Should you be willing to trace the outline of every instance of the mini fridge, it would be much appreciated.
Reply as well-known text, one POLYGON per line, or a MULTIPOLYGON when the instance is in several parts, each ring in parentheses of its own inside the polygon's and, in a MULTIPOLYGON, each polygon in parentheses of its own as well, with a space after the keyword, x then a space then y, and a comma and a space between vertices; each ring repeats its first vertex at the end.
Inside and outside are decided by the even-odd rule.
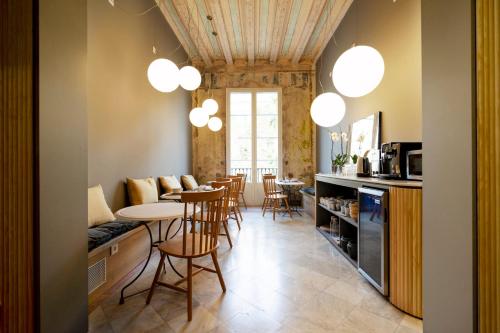
POLYGON ((387 297, 389 288, 388 270, 389 248, 389 241, 388 237, 389 233, 388 206, 388 192, 381 189, 363 187, 358 189, 359 197, 358 258, 358 269, 363 276, 381 293, 387 297))

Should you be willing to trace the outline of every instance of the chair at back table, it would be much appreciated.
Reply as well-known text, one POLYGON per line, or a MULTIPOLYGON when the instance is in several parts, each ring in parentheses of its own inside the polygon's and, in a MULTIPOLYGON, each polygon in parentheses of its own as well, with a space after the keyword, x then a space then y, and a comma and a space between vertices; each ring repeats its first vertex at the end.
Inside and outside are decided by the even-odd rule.
POLYGON ((235 215, 239 216, 239 220, 242 221, 243 219, 240 208, 239 201, 242 185, 243 187, 243 177, 234 175, 230 175, 226 177, 230 178, 233 181, 237 182, 237 192, 235 187, 234 190, 236 192, 232 192, 230 206, 235 213, 235 215))
POLYGON ((192 317, 192 277, 204 270, 209 272, 216 273, 223 291, 225 292, 226 288, 217 258, 218 239, 220 224, 222 220, 224 211, 224 193, 225 189, 221 188, 216 190, 207 192, 183 192, 181 195, 181 201, 185 204, 182 231, 182 235, 164 242, 158 246, 161 256, 151 288, 145 303, 149 304, 153 295, 156 286, 159 285, 178 291, 187 293, 187 302, 188 320, 191 321, 192 317), (159 281, 159 277, 162 271, 166 256, 173 256, 179 258, 187 259, 187 276, 172 284, 159 281), (215 270, 214 269, 192 263, 193 259, 201 257, 211 255, 215 270), (187 282, 187 288, 183 288, 178 285, 187 282), (201 213, 197 217, 198 207, 201 213), (198 268, 193 273, 193 267, 198 268))
POLYGON ((242 200, 245 207, 246 210, 247 208, 247 206, 244 195, 246 185, 247 175, 248 174, 242 173, 237 173, 236 176, 242 177, 242 185, 240 191, 240 195, 242 200))
POLYGON ((232 242, 228 227, 229 213, 229 204, 230 200, 231 188, 232 181, 229 179, 221 181, 215 181, 211 183, 211 186, 216 189, 221 188, 225 189, 223 200, 223 205, 222 224, 225 230, 225 234, 220 234, 218 235, 226 236, 229 244, 232 249, 232 242))
POLYGON ((280 208, 282 199, 285 203, 285 209, 289 214, 292 218, 291 212, 288 201, 288 195, 284 194, 277 190, 275 181, 277 176, 271 175, 263 175, 263 180, 264 194, 265 196, 263 206, 263 217, 268 208, 272 209, 273 213, 273 220, 275 220, 275 215, 276 211, 284 211, 280 208))

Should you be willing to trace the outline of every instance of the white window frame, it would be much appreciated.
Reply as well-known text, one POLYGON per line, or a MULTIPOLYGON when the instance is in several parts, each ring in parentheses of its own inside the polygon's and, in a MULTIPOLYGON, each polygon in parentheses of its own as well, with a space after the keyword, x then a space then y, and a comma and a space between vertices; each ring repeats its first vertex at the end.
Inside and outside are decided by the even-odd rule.
POLYGON ((233 92, 244 92, 251 93, 252 99, 252 105, 251 116, 252 124, 251 128, 252 132, 252 176, 251 178, 253 183, 258 183, 257 170, 257 141, 256 130, 257 126, 256 121, 257 117, 256 108, 256 95, 260 92, 274 92, 278 93, 278 165, 277 178, 281 177, 282 171, 282 162, 283 160, 282 151, 282 88, 226 88, 226 173, 229 175, 231 171, 231 158, 230 154, 231 148, 230 143, 231 123, 230 118, 231 112, 230 107, 230 94, 233 92))

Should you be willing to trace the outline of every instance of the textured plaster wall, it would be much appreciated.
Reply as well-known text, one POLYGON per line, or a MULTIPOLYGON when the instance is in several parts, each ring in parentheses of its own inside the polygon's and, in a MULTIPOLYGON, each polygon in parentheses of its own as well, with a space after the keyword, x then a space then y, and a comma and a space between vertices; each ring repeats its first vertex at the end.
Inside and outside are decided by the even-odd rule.
POLYGON ((229 71, 210 73, 206 73, 201 87, 193 93, 193 106, 199 106, 209 94, 219 103, 219 110, 217 114, 223 121, 223 128, 218 132, 214 133, 206 127, 200 128, 193 127, 192 133, 193 145, 193 168, 194 176, 201 182, 226 174, 226 88, 282 88, 282 157, 283 175, 293 174, 293 176, 304 180, 309 184, 313 183, 315 168, 315 129, 309 114, 310 106, 315 93, 315 73, 310 71, 298 71, 294 72, 282 71, 241 71, 229 71))

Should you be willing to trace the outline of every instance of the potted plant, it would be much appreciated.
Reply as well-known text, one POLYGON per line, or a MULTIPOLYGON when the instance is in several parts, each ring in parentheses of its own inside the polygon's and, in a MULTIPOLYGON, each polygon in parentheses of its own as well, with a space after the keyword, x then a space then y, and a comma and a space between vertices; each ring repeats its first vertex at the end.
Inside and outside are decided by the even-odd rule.
POLYGON ((332 169, 332 173, 339 175, 341 175, 343 171, 344 166, 348 161, 350 156, 347 153, 347 148, 348 134, 344 132, 340 128, 340 132, 330 132, 331 144, 331 153, 332 169), (336 145, 339 145, 340 152, 336 154, 334 153, 335 149, 334 149, 336 145))

